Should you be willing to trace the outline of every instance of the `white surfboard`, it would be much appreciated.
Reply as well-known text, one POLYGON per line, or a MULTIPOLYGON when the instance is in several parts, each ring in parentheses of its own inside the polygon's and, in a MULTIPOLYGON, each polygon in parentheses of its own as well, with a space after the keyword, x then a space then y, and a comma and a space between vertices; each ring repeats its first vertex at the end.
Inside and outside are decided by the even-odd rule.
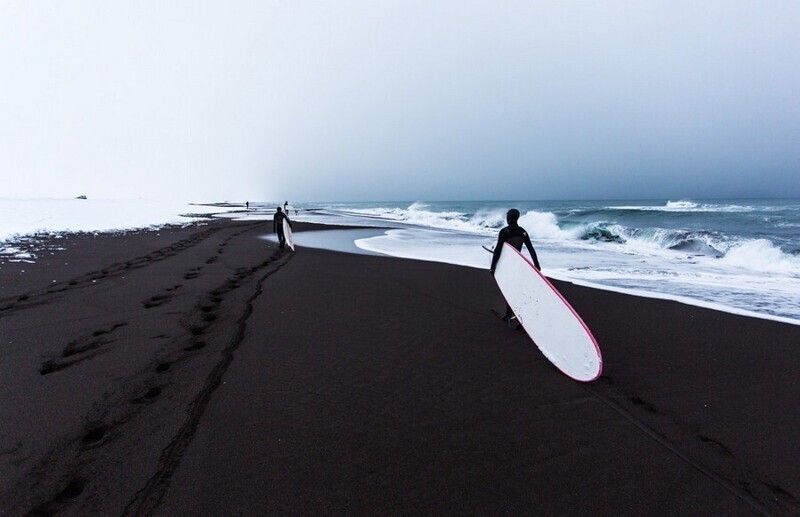
POLYGON ((494 276, 503 295, 527 333, 542 352, 557 368, 572 379, 583 382, 589 382, 598 378, 602 372, 602 356, 598 344, 586 325, 577 313, 555 288, 533 265, 527 258, 506 242, 496 267, 494 276))
POLYGON ((283 230, 286 242, 287 245, 295 252, 295 248, 293 242, 293 238, 292 231, 287 219, 285 217, 282 222, 283 226, 283 230))

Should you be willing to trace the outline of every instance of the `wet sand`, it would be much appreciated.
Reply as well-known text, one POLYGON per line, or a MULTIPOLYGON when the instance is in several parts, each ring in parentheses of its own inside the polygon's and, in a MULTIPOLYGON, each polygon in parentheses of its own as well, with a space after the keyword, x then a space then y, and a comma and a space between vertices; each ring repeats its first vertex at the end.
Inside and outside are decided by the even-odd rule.
MULTIPOLYGON (((210 224, 115 236, 70 236, 35 264, 1 264, 0 273, 0 514, 262 515, 267 514, 709 514, 720 515, 795 514, 800 512, 800 417, 794 406, 800 394, 800 326, 738 316, 668 301, 641 298, 554 282, 591 327, 605 355, 604 376, 592 384, 578 384, 556 371, 524 333, 511 330, 489 311, 505 305, 488 271, 441 264, 302 248, 293 255, 262 239, 272 222, 217 221, 210 224)), ((321 228, 299 223, 297 230, 321 228)))

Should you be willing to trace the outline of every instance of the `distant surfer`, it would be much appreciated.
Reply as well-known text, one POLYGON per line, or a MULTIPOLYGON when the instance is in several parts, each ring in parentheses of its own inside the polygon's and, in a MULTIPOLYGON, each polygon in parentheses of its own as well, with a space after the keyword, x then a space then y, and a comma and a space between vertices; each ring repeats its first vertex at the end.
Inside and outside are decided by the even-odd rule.
POLYGON ((286 200, 283 206, 283 210, 285 214, 288 214, 289 212, 289 208, 288 210, 289 204, 286 200))
MULTIPOLYGON (((511 208, 507 213, 506 219, 508 226, 500 230, 497 243, 494 249, 490 270, 491 274, 494 275, 497 264, 504 247, 504 243, 508 242, 512 246, 516 249, 521 252, 523 244, 527 247, 535 266, 537 270, 541 270, 537 255, 533 247, 529 236, 525 229, 518 225, 518 220, 520 216, 519 210, 511 208)), ((502 320, 508 321, 515 317, 510 305, 507 304, 506 313, 502 320)))
POLYGON ((289 227, 293 229, 291 220, 288 217, 286 213, 282 211, 281 207, 277 207, 277 210, 273 220, 273 232, 277 233, 279 241, 279 248, 281 249, 285 248, 286 240, 283 227, 284 218, 289 226, 289 227))
POLYGON ((249 201, 246 201, 246 210, 249 210, 249 201))

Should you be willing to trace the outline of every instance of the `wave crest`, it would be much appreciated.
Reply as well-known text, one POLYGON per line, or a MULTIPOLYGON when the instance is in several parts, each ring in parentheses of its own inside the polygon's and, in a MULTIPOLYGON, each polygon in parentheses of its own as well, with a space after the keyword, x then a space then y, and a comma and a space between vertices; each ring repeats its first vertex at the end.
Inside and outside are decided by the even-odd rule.
POLYGON ((739 267, 762 272, 800 276, 800 257, 784 252, 770 241, 762 239, 744 241, 733 246, 727 251, 720 261, 729 266, 739 267))
POLYGON ((550 212, 529 211, 520 216, 519 223, 534 238, 544 238, 551 239, 568 238, 571 236, 562 230, 559 225, 556 215, 550 212))
POLYGON ((682 200, 678 201, 667 201, 665 205, 636 205, 614 206, 605 207, 609 210, 652 212, 668 212, 675 213, 685 212, 689 213, 706 212, 733 213, 750 212, 756 209, 752 206, 728 204, 702 204, 687 200, 682 200))
POLYGON ((667 201, 665 208, 672 210, 677 210, 679 211, 684 210, 689 210, 698 208, 699 206, 698 204, 687 200, 683 200, 679 201, 667 201))

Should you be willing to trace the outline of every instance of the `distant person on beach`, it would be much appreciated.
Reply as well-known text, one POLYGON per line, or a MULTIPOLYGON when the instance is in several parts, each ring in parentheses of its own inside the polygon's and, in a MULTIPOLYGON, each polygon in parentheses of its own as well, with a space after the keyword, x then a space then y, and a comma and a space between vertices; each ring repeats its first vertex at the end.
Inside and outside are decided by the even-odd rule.
MULTIPOLYGON (((497 264, 504 247, 504 243, 508 242, 512 246, 517 250, 521 252, 523 244, 527 247, 535 266, 537 270, 541 269, 536 252, 533 247, 529 236, 525 229, 518 225, 518 220, 520 216, 519 210, 511 208, 507 213, 506 218, 508 225, 500 231, 497 243, 494 249, 490 270, 491 274, 494 275, 497 264)), ((506 313, 502 320, 509 321, 515 317, 510 305, 507 304, 506 313)))
POLYGON ((273 220, 273 232, 277 233, 279 241, 279 248, 281 249, 285 248, 286 241, 283 226, 283 220, 285 219, 289 225, 290 228, 292 228, 292 223, 285 212, 282 211, 281 207, 277 207, 277 210, 273 220))
POLYGON ((289 206, 288 201, 285 201, 284 205, 283 206, 283 211, 287 214, 289 213, 288 206, 289 206))
POLYGON ((249 210, 249 201, 246 201, 246 209, 249 210))

